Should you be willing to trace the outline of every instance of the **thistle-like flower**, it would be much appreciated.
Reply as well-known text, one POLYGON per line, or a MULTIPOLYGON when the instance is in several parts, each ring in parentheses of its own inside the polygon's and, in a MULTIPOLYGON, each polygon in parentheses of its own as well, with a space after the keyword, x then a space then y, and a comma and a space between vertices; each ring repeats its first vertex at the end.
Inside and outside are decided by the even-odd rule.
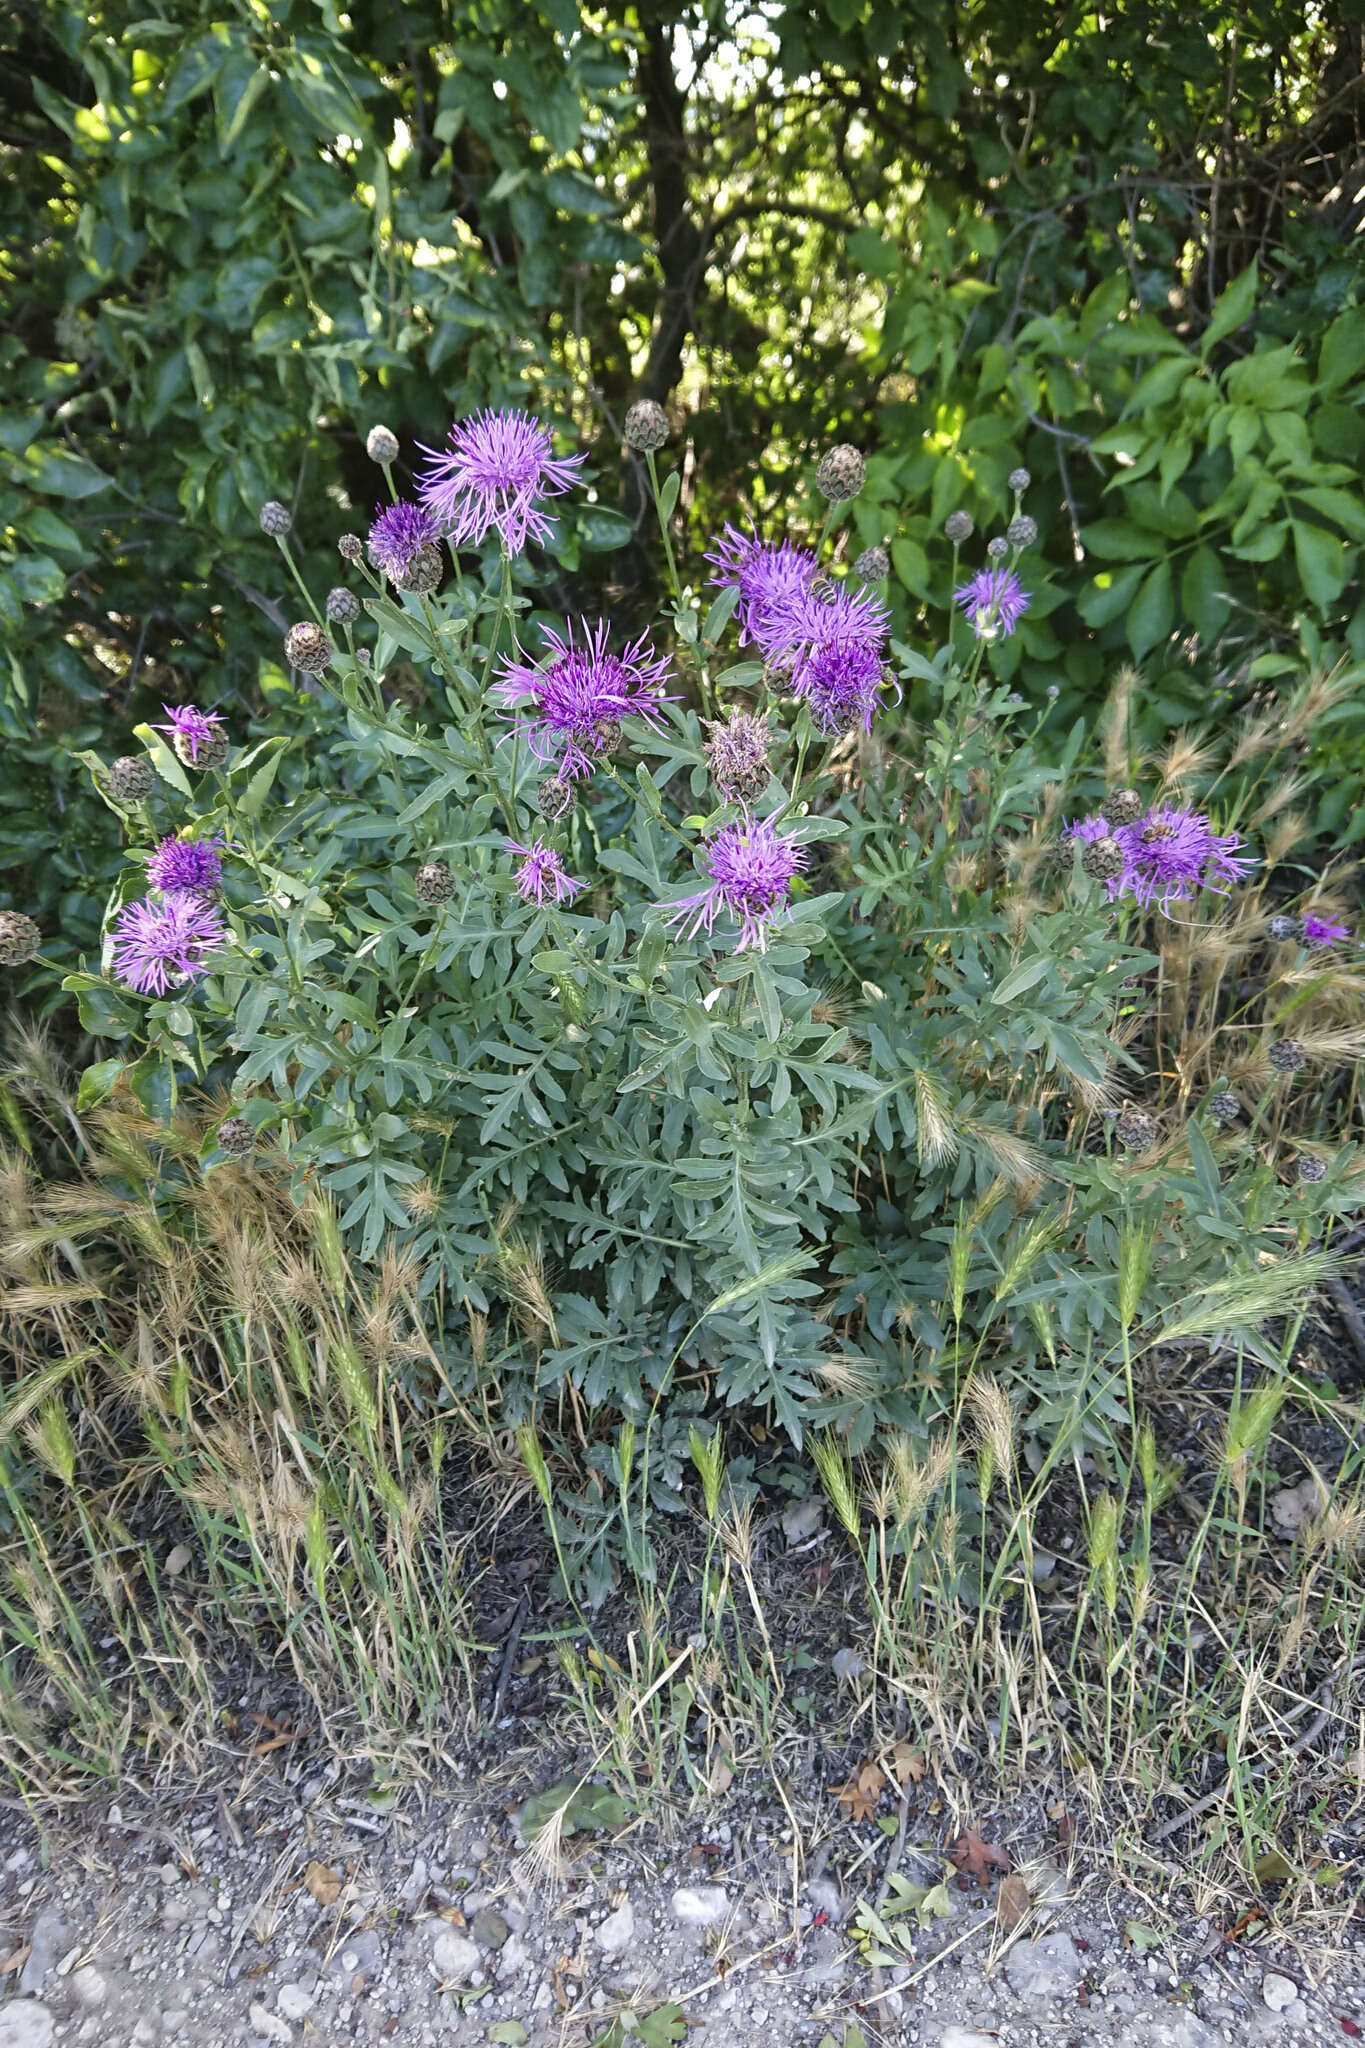
POLYGON ((704 750, 713 780, 720 795, 726 800, 747 806, 760 796, 771 778, 769 759, 770 732, 765 719, 732 709, 727 722, 703 721, 710 736, 704 750))
POLYGON ((954 600, 966 613, 977 638, 988 641, 1012 635, 1028 607, 1029 599, 1013 570, 998 567, 980 571, 954 593, 954 600))
POLYGON ((708 888, 676 903, 664 906, 666 923, 679 925, 682 936, 690 938, 703 929, 710 935, 718 918, 731 917, 739 924, 740 934, 736 954, 752 947, 765 952, 771 928, 788 907, 792 881, 808 862, 801 846, 780 834, 769 820, 724 827, 703 848, 704 869, 709 879, 708 888))
POLYGON ((585 884, 565 872, 559 851, 537 838, 528 847, 508 838, 504 843, 505 849, 519 858, 514 877, 517 891, 523 900, 542 906, 550 894, 557 905, 573 896, 585 884))
POLYGON ((112 928, 114 970, 120 980, 138 993, 164 995, 170 987, 192 983, 207 971, 212 958, 226 947, 229 937, 220 914, 202 895, 175 891, 157 905, 144 898, 123 908, 112 928))
POLYGON ((172 836, 162 840, 149 860, 147 872, 149 884, 166 893, 178 892, 207 895, 219 888, 222 880, 221 838, 209 840, 185 839, 172 836))
POLYGON ((727 524, 718 546, 705 558, 717 572, 711 580, 721 588, 736 587, 740 593, 736 612, 743 638, 760 646, 766 654, 773 649, 775 627, 809 593, 817 569, 814 553, 788 542, 767 545, 727 524))
POLYGON ((550 428, 523 411, 505 410, 474 415, 451 430, 445 450, 422 449, 431 461, 418 482, 422 504, 457 546, 479 544, 490 530, 496 530, 508 554, 521 554, 529 539, 543 544, 551 535, 554 523, 538 508, 538 500, 566 492, 577 479, 586 457, 554 458, 550 428))
POLYGON ((817 642, 800 662, 792 683, 795 694, 809 704, 814 721, 824 733, 833 735, 856 726, 870 732, 885 672, 879 651, 855 638, 836 637, 817 642))
POLYGON ((1242 843, 1237 834, 1216 835, 1207 817, 1183 805, 1155 805, 1142 820, 1119 828, 1115 834, 1127 857, 1127 867, 1119 888, 1145 908, 1155 903, 1169 916, 1171 903, 1187 901, 1200 887, 1225 896, 1233 885, 1243 881, 1256 858, 1238 850, 1242 843))
POLYGON ((669 671, 668 659, 657 655, 644 635, 616 655, 608 651, 608 624, 579 620, 580 638, 576 643, 571 625, 562 636, 552 629, 543 629, 552 658, 541 668, 518 646, 517 658, 505 664, 496 684, 502 701, 539 762, 552 763, 558 779, 572 780, 591 774, 597 760, 620 740, 620 720, 637 716, 658 731, 662 725, 663 686, 669 671))
POLYGON ((369 530, 367 544, 370 561, 379 572, 401 587, 423 562, 423 551, 439 544, 441 528, 435 516, 424 507, 401 500, 379 512, 369 530))
POLYGON ((175 754, 182 764, 199 768, 213 768, 221 765, 230 749, 227 736, 221 729, 224 723, 222 715, 212 711, 206 713, 193 706, 172 707, 163 704, 169 723, 153 728, 170 736, 175 754))
POLYGON ((1304 915, 1301 928, 1303 943, 1315 947, 1329 947, 1351 937, 1350 927, 1329 921, 1309 912, 1304 915))

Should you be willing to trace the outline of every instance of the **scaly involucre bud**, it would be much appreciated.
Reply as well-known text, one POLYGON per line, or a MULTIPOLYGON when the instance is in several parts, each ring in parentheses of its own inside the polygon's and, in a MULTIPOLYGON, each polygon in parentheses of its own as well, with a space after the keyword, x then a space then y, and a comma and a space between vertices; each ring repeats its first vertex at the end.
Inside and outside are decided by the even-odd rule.
POLYGON ((1224 1090, 1210 1097, 1207 1105, 1208 1113, 1216 1122, 1229 1127, 1239 1119, 1241 1112, 1241 1105, 1237 1096, 1230 1091, 1224 1090))
POLYGON ((390 466, 398 459, 399 445, 397 439, 388 427, 377 423, 369 431, 366 441, 366 452, 370 459, 381 466, 390 466))
POLYGON ((1094 880, 1107 881, 1123 873, 1126 863, 1122 845, 1112 836, 1105 836, 1084 844, 1081 854, 1081 865, 1085 873, 1094 880))
POLYGON ((41 946, 41 935, 38 925, 25 914, 11 910, 2 910, 0 914, 0 965, 11 966, 24 964, 37 956, 41 946))
POLYGON ((105 775, 105 786, 110 796, 119 804, 130 804, 145 800, 155 788, 156 776, 151 764, 144 757, 119 757, 112 762, 105 775))
POLYGON ((1006 530, 1006 538, 1011 546, 1020 549, 1028 548, 1036 541, 1038 532, 1036 523, 1028 514, 1020 514, 1010 521, 1006 530))
POLYGON ((1138 1109, 1130 1109, 1119 1117, 1115 1125, 1115 1134, 1119 1142, 1125 1149, 1137 1152, 1146 1150, 1155 1144, 1159 1135, 1159 1127, 1155 1118, 1146 1112, 1138 1109))
POLYGON ((1298 1071, 1306 1064, 1307 1055, 1305 1047, 1301 1041, 1291 1036, 1275 1040, 1268 1048, 1267 1057, 1271 1065, 1279 1072, 1289 1075, 1298 1071))
POLYGON ((330 665, 334 657, 333 643, 324 630, 313 622, 305 621, 291 627, 285 636, 284 647, 286 658, 290 666, 306 674, 321 674, 330 665))
POLYGON ((440 586, 444 571, 444 558, 440 546, 434 543, 425 543, 417 549, 406 569, 395 575, 394 580, 400 590, 418 595, 430 595, 440 586))
POLYGON ((1008 488, 1017 493, 1021 493, 1028 489, 1031 482, 1031 476, 1029 471, 1022 466, 1010 471, 1007 480, 1008 488))
POLYGON ((975 527, 971 518, 964 510, 956 510, 945 519, 944 532, 949 541, 956 545, 961 545, 971 537, 975 527))
POLYGON ((547 776, 538 783, 536 794, 536 807, 540 815, 548 821, 555 821, 565 816, 573 805, 574 795, 572 783, 557 776, 547 776))
POLYGON ((733 710, 727 723, 704 721, 710 736, 704 750, 717 790, 726 800, 747 806, 760 796, 771 778, 768 754, 770 734, 765 720, 733 710))
POLYGON ((216 1135, 219 1148, 230 1156, 237 1157, 245 1156, 254 1149, 256 1138, 252 1125, 244 1118, 239 1116, 230 1116, 220 1123, 216 1135))
POLYGON ((1297 917, 1286 914, 1277 914, 1269 918, 1266 929, 1269 937, 1278 942, 1291 941, 1298 936, 1299 924, 1297 917))
POLYGON ((623 440, 627 446, 642 453, 654 452, 668 440, 669 430, 667 415, 662 405, 651 399, 642 399, 631 405, 626 414, 623 426, 623 440))
POLYGON ((289 536, 293 526, 292 514, 281 502, 268 500, 260 509, 258 519, 260 530, 268 536, 280 539, 289 536))
POLYGON ((361 608, 359 599, 347 588, 338 586, 329 590, 325 604, 325 615, 330 622, 344 626, 352 623, 359 617, 361 608))
POLYGON ((429 905, 441 904, 450 900, 455 892, 455 881, 451 870, 445 862, 437 860, 425 863, 418 868, 414 876, 414 889, 419 901, 429 905))
POLYGON ((854 562, 854 572, 866 583, 878 583, 889 575, 891 566, 889 554, 885 548, 875 544, 863 551, 854 562))
POLYGON ((1146 806, 1139 792, 1131 787, 1123 787, 1110 792, 1104 802, 1103 813, 1111 828, 1123 827, 1135 823, 1144 813, 1146 806))
POLYGON ((866 478, 866 462, 862 454, 850 444, 835 444, 821 457, 816 474, 817 488, 830 503, 844 502, 855 498, 862 489, 866 478))
POLYGON ((1304 1154, 1298 1158, 1298 1176, 1301 1182, 1313 1184, 1320 1182, 1325 1178, 1327 1169, 1325 1161, 1316 1155, 1304 1154))
POLYGON ((341 555, 346 561, 353 563, 360 561, 364 553, 363 543, 359 535, 348 533, 341 536, 338 542, 338 548, 341 555))

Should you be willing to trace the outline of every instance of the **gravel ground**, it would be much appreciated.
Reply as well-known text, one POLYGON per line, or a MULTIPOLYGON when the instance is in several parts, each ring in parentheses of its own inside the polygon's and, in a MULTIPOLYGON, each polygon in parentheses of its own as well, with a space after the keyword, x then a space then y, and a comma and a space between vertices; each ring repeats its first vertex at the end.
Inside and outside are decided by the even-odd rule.
MULTIPOLYGON (((1316 1984, 1289 1951, 1244 1950, 1204 1920, 1181 1923, 1140 1954, 1123 1931, 1153 1910, 1088 1870, 1084 1853, 1036 1853, 1018 1832, 1006 1838, 1036 1906, 1011 1943, 1000 1937, 996 1901, 948 1871, 946 1916, 915 1935, 904 1967, 871 1970, 849 1936, 859 1897, 876 1888, 871 1858, 841 1886, 835 1836, 804 1863, 793 1899, 790 1825, 781 1806, 712 1805, 696 1823, 675 1816, 564 1844, 564 1866, 554 1883, 530 1881, 505 1767, 501 1785, 396 1800, 348 1793, 334 1765, 309 1778, 297 1767, 262 1772, 233 1796, 213 1790, 167 1798, 70 1810, 43 1833, 11 1810, 0 1822, 0 2048, 258 2048, 313 2043, 589 2048, 624 2009, 642 2018, 668 2001, 682 2006, 690 2048, 838 2042, 855 2020, 868 2041, 950 2048, 1083 2048, 1144 2042, 1154 2048, 1212 2048, 1223 2043, 1342 2043, 1365 2028, 1365 1970, 1339 1965, 1316 1984)), ((931 1885, 947 1872, 940 1847, 908 1847, 900 1870, 931 1885)))

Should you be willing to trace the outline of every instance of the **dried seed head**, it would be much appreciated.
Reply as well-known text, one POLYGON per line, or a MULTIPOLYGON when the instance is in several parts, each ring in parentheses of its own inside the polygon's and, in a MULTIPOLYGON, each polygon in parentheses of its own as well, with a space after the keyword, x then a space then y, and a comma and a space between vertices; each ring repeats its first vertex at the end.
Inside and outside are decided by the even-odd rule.
POLYGON ((1325 1160, 1315 1155, 1305 1154, 1299 1156, 1297 1164, 1298 1177, 1301 1182, 1313 1184, 1320 1182, 1325 1178, 1327 1169, 1325 1160))
POLYGON ((832 503, 846 502, 857 496, 862 489, 866 478, 866 462, 862 454, 850 444, 837 444, 825 452, 818 465, 816 475, 817 486, 823 496, 832 503))
POLYGON ((382 424, 377 424, 369 430, 366 441, 366 452, 370 459, 381 466, 390 466, 396 461, 399 453, 399 444, 392 431, 382 424))
POLYGON ((1001 561, 1006 557, 1009 551, 1009 544, 1002 536, 995 536, 988 542, 986 551, 989 559, 993 561, 1001 561))
POLYGON ((766 720, 732 710, 727 723, 704 721, 710 737, 703 749, 717 790, 726 800, 747 805, 760 795, 770 781, 769 750, 770 735, 766 720))
POLYGON ((1007 486, 1017 494, 1021 494, 1029 488, 1031 481, 1030 471, 1021 466, 1012 470, 1007 477, 1007 486))
POLYGON ((627 447, 643 453, 653 452, 664 445, 669 435, 668 418, 663 406, 651 399, 642 399, 631 405, 626 414, 623 426, 623 439, 627 447))
POLYGON ((1115 1134, 1119 1142, 1125 1149, 1136 1152, 1145 1151, 1155 1144, 1159 1135, 1159 1127, 1156 1119, 1146 1112, 1132 1108, 1121 1115, 1115 1125, 1115 1134))
POLYGON ((285 636, 284 645, 285 656, 290 666, 306 674, 315 675, 324 672, 334 659, 334 648, 331 639, 321 627, 309 620, 292 626, 285 636))
POLYGON ((593 732, 593 742, 596 753, 600 756, 607 756, 613 753, 621 744, 623 730, 620 719, 610 718, 597 722, 593 732))
POLYGON ((1125 865, 1124 851, 1118 840, 1110 835, 1084 844, 1081 855, 1081 865, 1085 873, 1094 880, 1104 881, 1115 878, 1123 873, 1125 865))
POLYGON ((10 910, 0 911, 0 965, 12 966, 26 963, 38 954, 41 944, 41 935, 38 925, 25 914, 10 910))
POLYGON ((455 892, 455 879, 449 867, 444 861, 431 861, 420 866, 414 876, 414 888, 419 901, 426 904, 434 905, 449 901, 455 892))
POLYGON ((1298 935, 1299 921, 1295 916, 1284 914, 1276 914, 1268 920, 1266 929, 1269 937, 1276 941, 1286 941, 1294 939, 1298 935))
POLYGON ((135 803, 143 800, 152 793, 156 782, 155 773, 150 763, 143 757, 119 757, 109 766, 104 778, 106 790, 115 801, 121 803, 135 803))
POLYGON ((344 626, 352 623, 359 617, 361 608, 359 599, 347 588, 338 586, 329 590, 325 603, 325 616, 330 622, 344 626))
POLYGON ((856 559, 853 566, 856 574, 866 583, 878 583, 889 575, 891 566, 889 554, 885 548, 878 544, 864 550, 856 559))
POLYGON ((1143 815, 1146 806, 1139 792, 1131 787, 1121 787, 1110 792, 1104 801, 1103 814, 1112 827, 1121 827, 1133 824, 1143 815))
POLYGON ((970 539, 975 527, 970 516, 964 510, 956 510, 945 519, 944 532, 950 542, 959 545, 970 539))
POLYGON ((1279 1072, 1289 1075, 1298 1071, 1306 1064, 1306 1050, 1301 1040, 1290 1036, 1273 1041, 1267 1049, 1267 1057, 1271 1065, 1279 1072))
POLYGON ((268 536, 280 539, 289 535, 293 527, 293 517, 288 508, 278 501, 270 500, 259 509, 258 520, 260 530, 268 536))
POLYGON ((354 563, 362 559, 364 550, 363 541, 359 535, 348 533, 341 536, 338 542, 339 552, 346 561, 354 563))
POLYGON ((237 1157, 245 1156, 254 1149, 256 1138, 253 1127, 245 1118, 238 1116, 229 1116, 220 1123, 216 1135, 219 1148, 230 1156, 237 1157))
POLYGON ((569 782, 557 776, 547 776, 538 783, 536 794, 536 807, 540 815, 548 821, 556 821, 566 815, 572 807, 574 799, 573 785, 569 782))
POLYGON ((444 573, 444 560, 440 546, 434 543, 424 543, 416 551, 407 569, 393 579, 398 590, 420 595, 430 594, 439 587, 444 573))
POLYGON ((1241 1114, 1241 1104, 1237 1096, 1230 1091, 1224 1090, 1210 1097, 1206 1106, 1209 1115, 1218 1123, 1229 1126, 1237 1121, 1241 1114))
POLYGON ((1029 515, 1021 514, 1010 521, 1006 530, 1006 537, 1011 546, 1020 549, 1029 548, 1036 540, 1039 532, 1036 523, 1029 515))

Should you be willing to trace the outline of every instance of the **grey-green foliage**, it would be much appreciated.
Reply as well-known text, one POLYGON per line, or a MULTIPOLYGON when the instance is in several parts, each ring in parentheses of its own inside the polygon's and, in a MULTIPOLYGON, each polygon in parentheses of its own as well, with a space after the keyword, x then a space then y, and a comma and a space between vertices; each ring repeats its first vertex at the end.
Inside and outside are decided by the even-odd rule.
MULTIPOLYGON (((587 1456, 603 1479, 569 1510, 569 1550, 598 1592, 633 1488, 676 1507, 692 1423, 710 1402, 762 1412, 790 1439, 830 1422, 857 1451, 885 1424, 918 1433, 948 1414, 974 1364, 1004 1369, 1038 1430, 1095 1446, 1121 1421, 1120 1244, 1137 1229, 1152 1233, 1137 1342, 1174 1299, 1283 1251, 1287 1217, 1347 1205, 1344 1173, 1290 1195, 1261 1152, 1188 1129, 1185 1158, 1155 1174, 1114 1158, 1093 1105, 1127 1058, 1118 1045, 1131 977, 1154 965, 1141 931, 1035 832, 1086 748, 1079 722, 1057 760, 963 627, 933 662, 899 644, 900 677, 933 693, 934 715, 918 729, 890 709, 865 742, 828 744, 761 668, 713 645, 699 603, 683 595, 667 621, 679 647, 661 731, 627 720, 623 751, 582 784, 557 842, 584 891, 562 909, 521 900, 506 839, 530 842, 540 764, 512 734, 493 687, 499 637, 525 604, 506 565, 495 591, 461 583, 440 601, 372 597, 372 665, 343 652, 311 700, 268 674, 266 736, 238 744, 221 776, 188 777, 152 731, 143 735, 163 785, 145 823, 225 835, 233 951, 201 982, 144 1001, 97 972, 70 976, 87 1028, 123 1046, 86 1075, 87 1104, 125 1082, 155 1114, 170 1115, 181 1092, 219 1083, 291 1164, 297 1188, 320 1181, 361 1259, 396 1239, 445 1322, 450 1383, 517 1424, 557 1407, 570 1388, 600 1437, 587 1456), (657 911, 698 885, 687 855, 736 813, 711 788, 695 699, 700 688, 765 708, 773 721, 775 778, 757 809, 803 843, 810 864, 764 950, 737 951, 724 919, 713 937, 677 938, 657 911), (432 696, 415 715, 376 683, 406 652, 425 673, 432 696), (413 870, 434 859, 450 866, 455 892, 439 907, 418 901, 413 870), (618 1417, 646 1432, 632 1475, 602 1429, 618 1417)), ((134 853, 115 891, 125 901, 145 885, 134 853)))

